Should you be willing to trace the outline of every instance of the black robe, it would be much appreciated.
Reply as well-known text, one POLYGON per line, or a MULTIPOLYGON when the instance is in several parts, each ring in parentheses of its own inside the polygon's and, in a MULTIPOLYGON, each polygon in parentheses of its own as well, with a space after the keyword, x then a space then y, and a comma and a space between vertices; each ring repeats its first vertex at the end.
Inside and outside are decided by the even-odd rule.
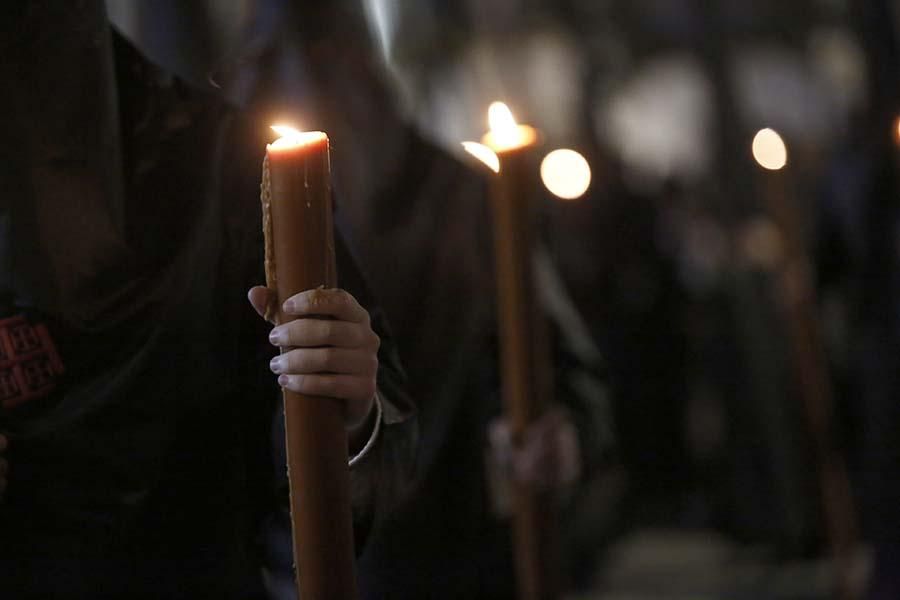
MULTIPOLYGON (((1 413, 0 428, 11 435, 9 489, 0 510, 0 588, 3 598, 249 598, 261 596, 260 567, 264 559, 257 538, 261 519, 284 507, 283 469, 273 467, 270 439, 279 391, 266 367, 274 349, 266 343, 266 327, 245 301, 246 289, 263 281, 258 193, 259 167, 264 147, 256 119, 238 113, 215 95, 191 89, 146 62, 125 42, 110 33, 102 2, 16 2, 2 8, 0 89, 0 202, 4 267, 0 280, 1 310, 47 325, 66 367, 53 393, 1 413)), ((410 447, 410 414, 388 333, 345 244, 339 244, 339 280, 372 314, 376 330, 384 341, 378 382, 387 400, 384 435, 376 452, 354 474, 358 543, 401 480, 410 447)))

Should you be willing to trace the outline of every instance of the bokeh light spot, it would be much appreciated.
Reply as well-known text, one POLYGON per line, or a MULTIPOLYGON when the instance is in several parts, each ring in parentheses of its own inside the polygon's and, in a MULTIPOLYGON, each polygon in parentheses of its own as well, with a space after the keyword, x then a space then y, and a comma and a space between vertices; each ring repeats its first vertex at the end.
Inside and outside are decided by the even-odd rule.
POLYGON ((558 149, 551 152, 543 159, 540 169, 541 177, 548 190, 559 198, 570 200, 578 199, 585 194, 591 184, 591 170, 587 160, 579 153, 570 149, 558 149))
POLYGON ((766 128, 759 131, 753 139, 752 148, 754 158, 759 165, 768 170, 779 170, 785 167, 787 163, 787 148, 781 136, 771 128, 766 128))

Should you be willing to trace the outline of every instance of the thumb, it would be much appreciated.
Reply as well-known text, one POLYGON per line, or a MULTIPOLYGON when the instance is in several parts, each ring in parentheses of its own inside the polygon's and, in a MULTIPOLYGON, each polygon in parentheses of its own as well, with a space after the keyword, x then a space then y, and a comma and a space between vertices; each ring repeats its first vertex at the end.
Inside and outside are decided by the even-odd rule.
POLYGON ((267 308, 271 300, 272 295, 269 289, 263 286, 255 286, 248 291, 248 299, 254 309, 261 317, 265 318, 266 314, 267 308))

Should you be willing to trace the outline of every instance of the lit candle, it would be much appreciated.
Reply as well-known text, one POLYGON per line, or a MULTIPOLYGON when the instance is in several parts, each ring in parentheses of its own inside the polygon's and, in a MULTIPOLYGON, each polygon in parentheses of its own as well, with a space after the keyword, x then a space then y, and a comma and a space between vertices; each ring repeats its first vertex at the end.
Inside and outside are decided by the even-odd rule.
MULTIPOLYGON (((354 566, 354 551, 349 488, 348 443, 341 404, 330 399, 306 396, 284 389, 283 393, 294 554, 299 596, 305 600, 349 600, 357 597, 354 566)), ((262 192, 267 286, 275 291, 276 301, 272 306, 273 318, 279 324, 296 318, 283 312, 281 306, 286 299, 300 292, 319 287, 333 288, 337 285, 335 261, 328 136, 321 132, 299 132, 288 127, 275 126, 281 138, 268 145, 263 171, 262 192)))
POLYGON ((776 300, 784 314, 796 386, 810 435, 823 508, 825 531, 832 553, 835 575, 835 598, 855 598, 859 596, 858 574, 858 522, 844 455, 838 450, 833 437, 834 405, 834 390, 828 371, 828 362, 816 297, 813 265, 804 236, 805 225, 797 208, 788 163, 788 149, 782 137, 771 128, 759 130, 752 142, 753 157, 765 171, 761 172, 764 209, 780 231, 783 244, 781 260, 775 263, 780 268, 776 273, 776 300))
POLYGON ((515 439, 520 438, 527 426, 539 416, 550 391, 543 389, 545 381, 534 379, 544 368, 538 365, 535 334, 542 319, 534 291, 532 268, 536 210, 534 199, 538 184, 535 157, 538 135, 534 128, 516 122, 509 108, 504 103, 496 102, 490 106, 488 117, 490 129, 482 138, 482 144, 497 157, 497 174, 492 183, 492 200, 497 288, 503 371, 504 400, 515 439))
MULTIPOLYGON (((538 302, 532 270, 537 207, 534 202, 540 185, 535 153, 539 137, 535 128, 517 123, 507 105, 495 101, 489 109, 490 131, 483 136, 481 145, 471 142, 463 143, 466 150, 491 168, 496 174, 492 182, 491 200, 493 217, 495 268, 503 401, 505 413, 510 425, 514 443, 521 441, 528 426, 541 416, 552 397, 552 385, 545 321, 538 302)), ((555 529, 555 502, 551 494, 516 484, 513 489, 515 562, 520 599, 545 600, 556 596, 558 566, 555 529)))

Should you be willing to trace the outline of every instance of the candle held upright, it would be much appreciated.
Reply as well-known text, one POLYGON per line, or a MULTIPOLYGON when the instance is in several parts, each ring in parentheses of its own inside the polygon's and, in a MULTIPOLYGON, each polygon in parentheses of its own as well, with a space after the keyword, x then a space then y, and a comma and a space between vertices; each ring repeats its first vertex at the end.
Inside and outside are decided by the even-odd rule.
POLYGON ((817 472, 824 530, 832 557, 834 576, 834 597, 843 600, 856 600, 863 595, 864 582, 860 575, 859 524, 845 458, 834 438, 834 390, 828 371, 828 361, 816 296, 812 262, 804 240, 802 216, 797 208, 789 171, 787 147, 780 135, 772 129, 762 129, 753 140, 753 157, 764 170, 760 174, 764 208, 781 233, 783 244, 783 254, 777 277, 776 299, 784 315, 792 359, 792 366, 811 444, 813 462, 817 472))
MULTIPOLYGON (((481 142, 498 156, 499 170, 492 180, 491 200, 493 217, 495 268, 503 401, 505 414, 510 424, 514 443, 521 442, 528 426, 543 414, 552 397, 552 381, 545 323, 533 277, 533 260, 537 222, 536 190, 540 187, 535 151, 539 135, 532 127, 517 124, 508 108, 499 102, 491 106, 489 117, 491 129, 481 142)), ((513 527, 514 553, 519 597, 523 600, 547 600, 558 597, 559 575, 555 502, 553 493, 515 484, 513 527)))
MULTIPOLYGON (((305 600, 351 600, 357 598, 349 480, 347 436, 340 404, 331 399, 307 396, 284 389, 283 393, 294 556, 299 596, 305 600)), ((264 227, 266 235, 266 263, 267 285, 276 292, 277 299, 274 320, 281 324, 296 318, 283 313, 281 304, 296 293, 322 286, 330 288, 337 285, 334 242, 328 137, 322 132, 298 132, 278 128, 283 137, 267 146, 262 185, 264 227)))

